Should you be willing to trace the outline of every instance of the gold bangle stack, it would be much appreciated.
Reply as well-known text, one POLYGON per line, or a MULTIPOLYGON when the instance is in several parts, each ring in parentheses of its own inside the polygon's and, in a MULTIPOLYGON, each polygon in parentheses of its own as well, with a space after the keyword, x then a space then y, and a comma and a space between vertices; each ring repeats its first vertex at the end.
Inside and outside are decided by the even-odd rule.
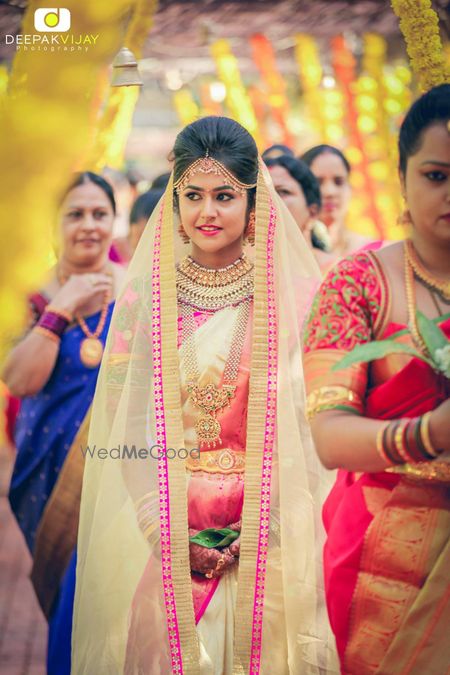
POLYGON ((406 419, 407 420, 401 420, 395 432, 394 437, 394 446, 398 454, 405 463, 410 462, 412 458, 405 447, 404 440, 405 432, 410 420, 406 419))
POLYGON ((429 424, 432 412, 427 412, 422 416, 421 423, 421 439, 427 453, 435 458, 439 456, 440 453, 435 449, 431 441, 429 428, 429 424))
POLYGON ((153 548, 158 542, 160 538, 159 505, 157 491, 153 491, 148 493, 134 503, 139 527, 144 537, 153 548))
POLYGON ((383 461, 389 466, 393 466, 396 464, 390 458, 387 454, 384 447, 383 438, 385 431, 389 425, 389 421, 387 423, 380 427, 377 433, 376 440, 376 449, 378 454, 383 461))
POLYGON ((429 431, 429 423, 431 412, 414 418, 403 418, 389 421, 378 429, 376 437, 376 452, 390 468, 395 465, 421 463, 436 459, 440 453, 433 445, 429 431))

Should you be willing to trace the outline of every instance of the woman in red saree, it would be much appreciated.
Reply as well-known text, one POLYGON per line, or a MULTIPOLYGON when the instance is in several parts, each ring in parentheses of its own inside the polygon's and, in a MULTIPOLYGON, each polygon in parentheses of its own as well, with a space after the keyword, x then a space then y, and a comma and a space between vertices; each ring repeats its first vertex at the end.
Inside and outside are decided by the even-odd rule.
POLYGON ((450 85, 441 85, 426 94, 413 105, 402 125, 399 142, 401 179, 411 224, 411 238, 377 251, 358 252, 342 260, 328 275, 320 289, 307 327, 305 365, 309 412, 317 451, 326 467, 339 469, 337 481, 323 509, 327 538, 324 554, 325 582, 330 620, 336 639, 343 674, 442 675, 450 662, 448 631, 450 616, 449 596, 450 470, 450 433, 449 368, 438 373, 421 360, 401 352, 339 371, 331 368, 357 345, 395 335, 396 340, 423 350, 414 319, 416 308, 435 321, 450 339, 449 285, 450 275, 450 85))

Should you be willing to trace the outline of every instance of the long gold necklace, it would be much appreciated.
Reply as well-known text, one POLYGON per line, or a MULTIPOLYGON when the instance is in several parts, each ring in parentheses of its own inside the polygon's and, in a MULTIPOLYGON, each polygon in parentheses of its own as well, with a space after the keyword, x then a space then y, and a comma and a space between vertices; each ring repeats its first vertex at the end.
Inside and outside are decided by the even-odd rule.
POLYGON ((416 314, 416 301, 414 285, 414 272, 408 254, 408 246, 407 242, 404 242, 404 265, 405 285, 407 305, 408 321, 408 325, 414 342, 419 349, 425 354, 429 353, 425 343, 418 329, 416 314))
MULTIPOLYGON (((102 359, 104 349, 103 344, 99 338, 103 330, 106 320, 110 298, 110 294, 107 290, 103 295, 102 308, 101 306, 99 321, 95 330, 91 332, 84 318, 78 314, 74 314, 82 331, 85 336, 80 345, 80 360, 87 368, 94 368, 98 366, 102 359)), ((59 282, 62 286, 69 279, 58 270, 57 277, 59 282)))
POLYGON ((102 359, 104 349, 103 344, 99 338, 103 330, 106 320, 110 297, 109 293, 105 292, 102 304, 99 321, 95 330, 91 332, 82 316, 76 315, 77 320, 85 336, 80 345, 80 358, 83 364, 89 368, 94 368, 99 365, 102 359))
POLYGON ((408 262, 414 273, 425 285, 434 290, 446 301, 450 301, 450 281, 445 281, 437 279, 430 274, 424 267, 418 256, 413 244, 411 240, 407 240, 405 243, 405 255, 407 256, 408 262))
POLYGON ((182 335, 185 348, 186 359, 187 391, 191 401, 201 412, 195 427, 199 444, 211 448, 221 442, 221 426, 216 415, 230 405, 236 390, 238 374, 247 328, 253 291, 253 266, 245 260, 244 266, 241 258, 232 265, 218 270, 204 269, 189 258, 178 266, 183 269, 181 281, 183 291, 180 295, 177 278, 177 288, 180 311, 182 318, 182 335), (224 367, 221 387, 210 381, 203 385, 199 384, 200 375, 197 356, 195 309, 206 309, 202 306, 212 300, 217 310, 229 306, 234 306, 235 315, 233 332, 229 354, 224 367), (250 272, 252 282, 250 288, 247 277, 250 272), (229 301, 231 297, 238 299, 237 304, 229 301), (210 296, 205 292, 209 288, 210 296))

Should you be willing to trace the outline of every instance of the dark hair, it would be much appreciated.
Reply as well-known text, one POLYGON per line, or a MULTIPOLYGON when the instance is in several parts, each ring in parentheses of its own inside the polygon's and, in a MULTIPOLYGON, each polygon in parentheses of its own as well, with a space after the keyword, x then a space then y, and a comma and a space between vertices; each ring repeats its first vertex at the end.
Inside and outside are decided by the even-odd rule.
POLYGON ((450 84, 446 83, 435 87, 430 90, 413 103, 402 123, 400 130, 398 143, 399 151, 399 168, 402 174, 406 174, 407 165, 408 159, 416 153, 420 148, 424 131, 436 123, 447 123, 450 119, 450 84))
POLYGON ((85 184, 92 183, 101 189, 102 189, 110 201, 114 215, 116 214, 116 204, 113 189, 110 183, 101 176, 89 171, 76 173, 71 182, 64 192, 63 199, 72 189, 85 184))
MULTIPOLYGON (((186 126, 177 136, 173 150, 174 168, 174 181, 178 180, 187 168, 196 160, 205 156, 208 150, 209 156, 220 162, 240 181, 247 184, 256 183, 258 171, 258 153, 256 144, 253 138, 246 129, 232 119, 218 116, 208 116, 200 119, 186 126)), ((247 191, 249 208, 254 204, 255 189, 247 191)))
POLYGON ((286 169, 289 173, 299 184, 304 194, 308 206, 315 205, 320 209, 322 203, 319 182, 307 165, 303 161, 291 156, 283 156, 265 159, 265 164, 269 167, 276 166, 280 166, 286 169))
POLYGON ((154 210, 159 200, 163 194, 163 190, 149 190, 138 197, 132 206, 129 219, 130 223, 130 226, 136 223, 143 218, 148 219, 154 210))
POLYGON ((170 178, 170 172, 168 172, 160 175, 155 178, 152 183, 150 188, 151 190, 156 189, 160 189, 164 190, 166 188, 170 178))
MULTIPOLYGON (((267 158, 264 160, 267 167, 276 166, 281 166, 287 170, 294 180, 298 182, 304 194, 306 202, 308 206, 315 205, 320 209, 322 204, 319 182, 305 162, 292 156, 279 156, 281 157, 267 158)), ((327 246, 313 229, 311 233, 311 240, 313 247, 322 250, 326 250, 327 246)))
POLYGON ((352 173, 351 172, 351 166, 348 160, 345 156, 342 151, 335 147, 327 144, 321 144, 311 148, 307 151, 299 158, 303 161, 309 166, 311 166, 315 159, 319 156, 323 154, 331 153, 340 158, 344 165, 348 174, 352 173))
POLYGON ((136 188, 140 182, 144 180, 144 175, 134 166, 132 166, 127 169, 125 176, 129 184, 132 188, 136 188))
POLYGON ((262 153, 262 157, 264 160, 268 159, 277 158, 283 156, 295 157, 294 151, 287 146, 280 144, 274 144, 268 148, 262 153))

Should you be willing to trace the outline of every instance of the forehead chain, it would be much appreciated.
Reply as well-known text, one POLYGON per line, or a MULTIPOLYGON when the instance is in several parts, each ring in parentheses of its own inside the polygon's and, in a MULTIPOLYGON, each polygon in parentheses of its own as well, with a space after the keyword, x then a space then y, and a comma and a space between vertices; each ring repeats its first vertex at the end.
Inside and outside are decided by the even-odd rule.
POLYGON ((212 174, 225 177, 230 186, 238 193, 245 194, 246 190, 256 187, 256 183, 251 184, 247 184, 240 181, 219 161, 209 156, 209 151, 207 148, 205 156, 194 161, 183 173, 178 180, 174 182, 174 188, 178 195, 188 185, 192 176, 196 173, 212 174))

